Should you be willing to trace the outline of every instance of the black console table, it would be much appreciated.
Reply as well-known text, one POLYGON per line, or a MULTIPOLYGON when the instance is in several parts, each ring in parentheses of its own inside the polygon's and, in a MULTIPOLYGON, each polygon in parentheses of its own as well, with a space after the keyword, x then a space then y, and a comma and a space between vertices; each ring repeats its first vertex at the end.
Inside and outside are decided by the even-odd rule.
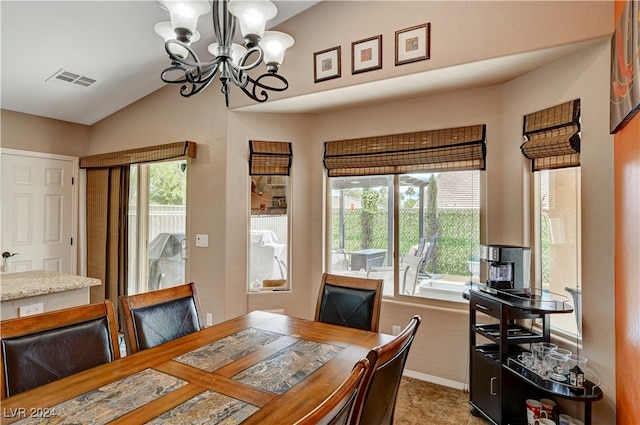
POLYGON ((462 295, 469 300, 470 310, 470 402, 473 414, 480 414, 492 423, 498 425, 515 425, 526 424, 525 402, 527 398, 552 396, 585 402, 585 425, 591 425, 591 403, 603 398, 601 388, 591 380, 587 380, 584 387, 573 387, 543 378, 523 366, 517 359, 518 354, 526 351, 526 344, 551 340, 549 314, 571 313, 574 309, 568 302, 554 299, 546 293, 518 293, 501 291, 490 288, 483 284, 474 284, 462 295), (518 323, 523 319, 542 319, 541 328, 525 327, 518 323))

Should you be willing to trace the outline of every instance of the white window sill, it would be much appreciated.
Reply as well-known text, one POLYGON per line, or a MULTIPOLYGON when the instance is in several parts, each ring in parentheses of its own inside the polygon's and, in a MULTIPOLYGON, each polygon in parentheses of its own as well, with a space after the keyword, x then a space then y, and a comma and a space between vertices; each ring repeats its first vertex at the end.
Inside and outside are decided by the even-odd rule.
POLYGON ((464 299, 462 294, 468 287, 468 285, 462 284, 438 282, 437 282, 427 283, 419 285, 416 291, 415 297, 420 298, 462 303, 468 303, 468 301, 464 299))

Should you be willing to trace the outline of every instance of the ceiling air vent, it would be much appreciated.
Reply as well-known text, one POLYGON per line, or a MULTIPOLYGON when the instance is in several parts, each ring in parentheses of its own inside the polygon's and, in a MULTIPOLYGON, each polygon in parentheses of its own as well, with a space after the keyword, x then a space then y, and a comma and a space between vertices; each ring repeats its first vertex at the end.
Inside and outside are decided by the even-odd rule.
POLYGON ((97 81, 89 77, 85 76, 66 70, 60 69, 45 81, 64 85, 69 86, 84 87, 88 87, 97 81))

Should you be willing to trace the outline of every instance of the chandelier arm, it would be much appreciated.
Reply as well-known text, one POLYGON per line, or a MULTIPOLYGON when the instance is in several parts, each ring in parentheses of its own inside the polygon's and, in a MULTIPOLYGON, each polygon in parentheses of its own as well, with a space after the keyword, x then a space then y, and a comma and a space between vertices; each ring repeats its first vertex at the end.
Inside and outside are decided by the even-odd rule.
POLYGON ((228 70, 227 75, 228 79, 232 81, 235 85, 241 88, 246 86, 249 80, 247 74, 243 70, 238 68, 239 67, 231 66, 226 69, 228 70))
POLYGON ((207 68, 194 70, 195 69, 187 69, 175 63, 172 67, 167 68, 162 72, 161 77, 163 82, 173 84, 181 84, 180 93, 183 97, 190 97, 198 93, 208 87, 215 78, 219 64, 217 63, 207 68), (169 72, 178 70, 182 73, 183 77, 178 79, 170 79, 165 75, 169 72))
POLYGON ((217 72, 219 65, 218 63, 212 65, 204 67, 197 67, 185 70, 185 77, 187 81, 192 84, 200 84, 214 78, 217 72))
POLYGON ((281 92, 288 89, 288 81, 283 77, 274 73, 267 73, 261 75, 255 80, 245 74, 248 80, 248 85, 251 90, 250 90, 245 86, 240 86, 241 90, 249 97, 255 101, 262 103, 268 100, 269 96, 266 90, 270 91, 281 92), (274 78, 278 80, 282 83, 282 87, 271 86, 262 81, 263 79, 274 78), (255 92, 260 89, 261 89, 259 95, 255 92))
POLYGON ((161 73, 161 80, 166 83, 173 84, 178 84, 187 82, 187 80, 184 76, 187 70, 177 62, 172 62, 172 66, 165 68, 161 73), (171 79, 166 76, 170 71, 178 71, 182 72, 183 77, 179 79, 171 79))
POLYGON ((240 60, 238 64, 231 62, 231 66, 236 69, 240 71, 245 71, 253 69, 259 66, 263 60, 264 54, 262 49, 258 46, 255 46, 249 49, 248 49, 244 56, 240 60), (248 65, 245 64, 253 53, 258 53, 258 57, 253 62, 248 65))
POLYGON ((219 62, 221 58, 217 57, 212 60, 208 62, 200 62, 199 58, 193 49, 188 45, 177 40, 173 39, 165 41, 165 49, 168 54, 173 62, 178 62, 182 64, 189 67, 207 67, 219 62), (170 44, 175 44, 183 48, 188 52, 187 58, 182 57, 173 53, 170 49, 170 44), (187 60, 190 56, 194 58, 194 61, 187 60))

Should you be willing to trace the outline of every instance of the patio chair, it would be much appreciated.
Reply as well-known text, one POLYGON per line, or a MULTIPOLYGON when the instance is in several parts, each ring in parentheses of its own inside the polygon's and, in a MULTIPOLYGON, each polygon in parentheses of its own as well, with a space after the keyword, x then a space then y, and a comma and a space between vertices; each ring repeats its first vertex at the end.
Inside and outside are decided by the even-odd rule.
MULTIPOLYGON (((409 295, 415 295, 415 289, 416 287, 421 265, 423 261, 422 257, 417 255, 405 254, 400 259, 399 281, 400 279, 399 290, 400 294, 409 295)), ((381 278, 385 281, 393 282, 393 267, 389 266, 383 267, 371 267, 367 272, 367 278, 381 278)))
POLYGON ((120 358, 116 320, 112 302, 106 299, 105 302, 74 307, 25 317, 5 320, 0 323, 0 377, 1 391, 0 398, 4 399, 25 391, 120 358))
POLYGON ((434 233, 431 237, 428 243, 425 245, 426 238, 421 238, 420 244, 418 248, 418 253, 422 252, 421 256, 422 258, 421 264, 419 266, 419 272, 420 276, 432 277, 432 275, 427 272, 427 266, 434 261, 435 257, 434 252, 436 246, 439 238, 439 233, 434 233))

